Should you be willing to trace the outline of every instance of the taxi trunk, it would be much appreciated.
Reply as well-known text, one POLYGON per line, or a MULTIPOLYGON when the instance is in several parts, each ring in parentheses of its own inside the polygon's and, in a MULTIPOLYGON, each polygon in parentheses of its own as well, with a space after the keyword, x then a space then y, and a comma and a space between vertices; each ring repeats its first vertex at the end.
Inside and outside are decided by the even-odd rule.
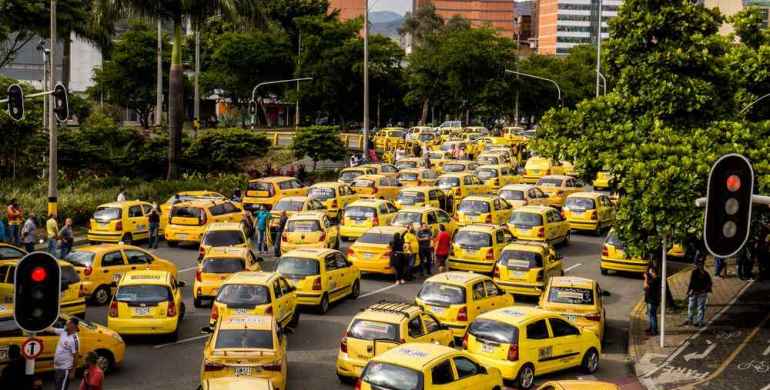
POLYGON ((564 209, 565 216, 571 229, 578 230, 589 230, 593 231, 598 229, 598 213, 596 209, 590 209, 569 207, 569 209, 564 209))
POLYGON ((498 285, 508 293, 515 294, 533 296, 540 296, 544 287, 544 268, 532 264, 529 260, 509 259, 506 261, 502 260, 496 266, 494 273, 494 278, 498 285))
POLYGON ((545 241, 545 227, 542 225, 535 225, 518 223, 514 224, 509 223, 508 226, 511 233, 518 239, 522 240, 545 241))
POLYGON ((426 311, 434 315, 438 321, 449 328, 456 340, 464 336, 468 323, 468 307, 466 303, 451 304, 442 302, 438 302, 430 300, 424 300, 420 298, 415 298, 416 303, 426 311))
POLYGON ((494 223, 491 213, 464 212, 458 211, 457 214, 458 220, 458 224, 461 226, 477 223, 485 223, 490 224, 494 223))
POLYGON ((88 234, 89 240, 103 242, 119 242, 122 238, 124 226, 121 217, 112 219, 94 218, 90 218, 90 228, 88 234))
POLYGON ((216 297, 219 288, 224 281, 235 273, 225 273, 205 272, 198 271, 196 274, 196 278, 198 282, 197 297, 216 297))
POLYGON ((348 249, 348 258, 363 272, 370 272, 388 274, 395 274, 395 270, 390 265, 391 251, 387 245, 379 244, 368 244, 356 243, 348 249))
POLYGON ((627 272, 644 273, 647 269, 649 265, 649 260, 637 258, 629 258, 625 253, 623 249, 609 243, 605 243, 602 248, 601 265, 602 271, 606 270, 623 271, 627 272))
POLYGON ((359 377, 369 360, 400 345, 400 343, 394 340, 382 339, 367 340, 345 336, 340 344, 340 351, 345 357, 345 363, 338 366, 344 370, 340 372, 349 376, 359 377))
POLYGON ((488 273, 492 273, 496 261, 493 247, 487 246, 482 246, 452 243, 449 259, 448 259, 450 269, 488 273))
POLYGON ((258 377, 269 378, 275 376, 280 376, 283 366, 282 362, 278 360, 275 352, 267 350, 261 351, 256 351, 252 349, 241 350, 237 349, 227 349, 225 350, 216 350, 204 363, 203 367, 204 375, 209 378, 216 377, 258 377))
POLYGON ((352 190, 358 195, 362 198, 373 198, 377 197, 378 193, 378 189, 376 187, 372 186, 351 186, 352 190))
POLYGON ((176 308, 172 301, 160 301, 156 302, 142 301, 138 302, 132 301, 123 301, 113 300, 110 309, 110 315, 108 319, 109 327, 121 334, 165 334, 173 332, 176 328, 176 308))

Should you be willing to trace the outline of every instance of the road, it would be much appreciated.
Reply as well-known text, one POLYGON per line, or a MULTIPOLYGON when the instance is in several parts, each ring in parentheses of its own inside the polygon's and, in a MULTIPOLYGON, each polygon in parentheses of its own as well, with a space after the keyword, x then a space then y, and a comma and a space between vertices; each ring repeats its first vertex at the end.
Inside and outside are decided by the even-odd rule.
MULTIPOLYGON (((187 282, 184 292, 187 314, 181 326, 179 341, 169 345, 164 340, 127 338, 127 351, 123 366, 106 378, 106 388, 112 390, 163 389, 194 389, 198 386, 202 352, 205 336, 200 334, 200 328, 208 324, 209 309, 194 309, 191 289, 195 273, 197 247, 168 248, 164 246, 155 251, 159 256, 177 263, 180 280, 187 282)), ((332 390, 353 388, 339 383, 335 374, 335 362, 340 338, 353 315, 366 306, 382 300, 412 301, 420 286, 420 280, 402 285, 393 285, 390 279, 365 274, 361 288, 361 297, 357 300, 344 300, 333 306, 326 315, 320 316, 307 310, 303 311, 298 329, 288 338, 289 376, 289 389, 317 389, 332 390)), ((570 246, 561 249, 566 274, 596 279, 611 295, 605 298, 607 321, 605 343, 600 370, 593 376, 584 379, 599 379, 621 384, 635 382, 633 373, 626 360, 628 317, 631 309, 639 299, 642 286, 641 278, 633 275, 600 275, 598 264, 602 238, 594 236, 574 234, 570 246)), ((87 319, 105 324, 107 312, 105 307, 88 307, 87 319)), ((574 379, 582 376, 578 370, 572 370, 539 378, 538 383, 553 379, 574 379)), ((275 262, 268 258, 263 265, 264 269, 271 270, 275 262)), ((535 302, 520 302, 531 305, 535 302)))

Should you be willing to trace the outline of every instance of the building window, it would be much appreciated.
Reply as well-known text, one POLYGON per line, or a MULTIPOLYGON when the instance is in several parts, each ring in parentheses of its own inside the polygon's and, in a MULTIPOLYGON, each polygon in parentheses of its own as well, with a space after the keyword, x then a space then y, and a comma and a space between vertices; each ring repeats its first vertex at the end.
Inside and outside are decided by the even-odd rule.
POLYGON ((588 37, 575 37, 561 36, 557 36, 557 42, 564 43, 586 44, 590 44, 592 40, 588 37))

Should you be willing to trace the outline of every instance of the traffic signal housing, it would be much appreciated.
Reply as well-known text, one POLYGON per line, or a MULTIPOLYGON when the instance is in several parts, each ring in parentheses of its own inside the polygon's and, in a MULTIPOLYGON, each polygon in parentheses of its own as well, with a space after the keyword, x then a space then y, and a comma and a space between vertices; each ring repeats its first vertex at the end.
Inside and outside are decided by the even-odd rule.
POLYGON ((18 262, 15 272, 14 287, 14 318, 21 329, 30 333, 43 331, 53 325, 59 317, 60 301, 61 270, 57 260, 48 253, 34 252, 27 255, 18 262))
POLYGON ((21 121, 24 117, 24 100, 23 91, 21 87, 17 84, 13 84, 8 87, 7 93, 8 103, 7 101, 8 109, 8 113, 14 121, 21 121))
POLYGON ((69 116, 68 99, 68 93, 66 88, 62 83, 58 83, 55 87, 52 93, 53 99, 53 107, 54 113, 58 121, 62 122, 67 120, 69 116))
POLYGON ((754 174, 750 161, 740 154, 728 154, 723 156, 713 165, 709 176, 706 207, 704 218, 704 239, 707 250, 713 255, 719 257, 729 257, 735 255, 745 244, 748 238, 750 227, 754 178, 754 174))

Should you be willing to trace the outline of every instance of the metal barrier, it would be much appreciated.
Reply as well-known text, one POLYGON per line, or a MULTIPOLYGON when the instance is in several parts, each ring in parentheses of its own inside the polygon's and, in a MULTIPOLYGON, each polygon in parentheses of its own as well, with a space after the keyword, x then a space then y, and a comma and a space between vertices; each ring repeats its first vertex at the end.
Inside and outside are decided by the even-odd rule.
MULTIPOLYGON (((270 132, 264 132, 265 136, 270 140, 271 144, 275 147, 291 147, 295 133, 289 132, 270 132)), ((364 139, 362 134, 342 133, 341 132, 340 137, 341 142, 349 149, 358 151, 363 150, 364 139)))

